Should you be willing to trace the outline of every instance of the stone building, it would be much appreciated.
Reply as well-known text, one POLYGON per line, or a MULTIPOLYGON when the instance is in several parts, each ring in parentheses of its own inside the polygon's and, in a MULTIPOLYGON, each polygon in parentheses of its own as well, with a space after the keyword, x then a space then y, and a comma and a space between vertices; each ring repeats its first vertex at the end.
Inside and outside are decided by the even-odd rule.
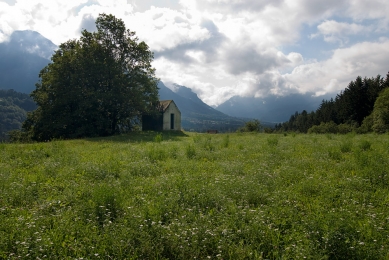
POLYGON ((181 131, 181 113, 177 106, 173 100, 161 100, 160 103, 160 114, 155 116, 146 115, 142 116, 142 130, 145 131, 151 130, 156 131, 161 131, 174 130, 181 131))

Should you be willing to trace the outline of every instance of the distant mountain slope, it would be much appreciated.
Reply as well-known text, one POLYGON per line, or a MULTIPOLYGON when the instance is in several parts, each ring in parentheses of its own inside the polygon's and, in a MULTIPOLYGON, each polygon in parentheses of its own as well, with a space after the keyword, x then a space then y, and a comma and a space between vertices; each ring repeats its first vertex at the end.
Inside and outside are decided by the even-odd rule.
POLYGON ((32 99, 28 94, 20 93, 13 90, 0 90, 0 141, 7 139, 7 132, 13 130, 20 129, 22 124, 26 117, 27 112, 36 109, 36 105, 32 99))
POLYGON ((301 111, 305 110, 308 112, 315 111, 318 107, 323 99, 327 99, 330 97, 312 97, 312 94, 293 94, 286 96, 270 96, 265 98, 243 97, 235 96, 220 105, 216 107, 216 109, 231 116, 240 117, 247 117, 259 119, 260 121, 275 122, 283 122, 289 120, 290 116, 297 111, 301 112, 301 111))
POLYGON ((13 89, 18 92, 29 93, 35 89, 35 84, 38 80, 39 72, 50 62, 50 58, 57 46, 47 39, 38 33, 33 31, 15 31, 10 37, 9 41, 0 43, 0 89, 13 89))
POLYGON ((198 98, 197 94, 193 93, 191 89, 183 86, 177 86, 176 92, 174 92, 168 88, 160 81, 158 85, 159 89, 160 100, 173 99, 180 110, 182 115, 182 127, 186 130, 205 131, 209 129, 215 129, 221 131, 234 131, 245 123, 242 119, 231 117, 207 105, 198 98))

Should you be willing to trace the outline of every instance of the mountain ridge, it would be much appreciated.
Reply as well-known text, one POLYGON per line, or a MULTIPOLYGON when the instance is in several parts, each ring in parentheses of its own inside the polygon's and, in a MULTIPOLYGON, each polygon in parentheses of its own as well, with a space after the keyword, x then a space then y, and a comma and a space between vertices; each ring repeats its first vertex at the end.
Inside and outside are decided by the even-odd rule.
POLYGON ((48 57, 51 52, 53 52, 56 47, 52 42, 36 32, 27 30, 28 31, 14 31, 11 35, 8 41, 0 43, 0 72, 0 89, 13 89, 19 92, 30 94, 35 88, 35 84, 39 79, 39 71, 46 66, 50 61, 48 57))

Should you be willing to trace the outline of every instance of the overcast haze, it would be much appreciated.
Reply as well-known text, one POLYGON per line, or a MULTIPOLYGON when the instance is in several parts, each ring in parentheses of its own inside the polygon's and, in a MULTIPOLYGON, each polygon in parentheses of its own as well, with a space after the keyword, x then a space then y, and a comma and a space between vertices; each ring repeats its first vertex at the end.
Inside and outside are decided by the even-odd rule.
POLYGON ((285 95, 296 93, 322 95, 330 93, 337 93, 358 75, 372 77, 378 74, 385 76, 389 68, 389 2, 385 0, 328 0, 324 1, 306 0, 180 0, 82 0, 78 1, 66 0, 0 0, 0 42, 6 41, 14 30, 35 30, 58 45, 70 39, 79 38, 81 29, 94 30, 94 22, 99 13, 110 13, 124 20, 128 29, 136 32, 137 36, 148 44, 155 55, 154 66, 157 70, 157 76, 169 86, 169 81, 192 88, 204 102, 210 105, 218 105, 235 95, 255 97, 264 97, 270 94, 285 95))

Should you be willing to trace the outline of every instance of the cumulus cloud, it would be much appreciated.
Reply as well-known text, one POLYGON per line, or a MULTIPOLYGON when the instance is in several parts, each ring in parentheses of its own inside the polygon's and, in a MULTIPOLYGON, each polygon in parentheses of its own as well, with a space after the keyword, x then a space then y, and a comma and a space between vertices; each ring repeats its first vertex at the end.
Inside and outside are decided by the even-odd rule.
POLYGON ((91 21, 97 17, 99 13, 112 13, 121 18, 131 13, 133 9, 132 4, 127 4, 127 0, 115 0, 111 1, 103 0, 75 0, 61 1, 23 0, 16 0, 14 5, 0 2, 0 30, 8 37, 14 30, 32 30, 40 32, 43 36, 53 41, 54 43, 59 44, 80 35, 80 29, 90 27, 91 21))
POLYGON ((161 52, 180 46, 194 42, 200 42, 206 40, 210 37, 209 31, 205 28, 201 26, 201 18, 195 17, 188 17, 185 13, 165 8, 158 8, 152 7, 151 9, 143 13, 136 13, 123 19, 127 21, 131 28, 135 27, 133 30, 137 31, 137 35, 142 39, 145 39, 146 41, 155 52, 161 52))
POLYGON ((366 42, 358 43, 350 47, 335 50, 331 58, 321 62, 315 62, 297 66, 291 73, 282 75, 290 89, 296 89, 300 93, 314 92, 317 95, 323 95, 327 93, 336 93, 345 88, 351 80, 354 80, 358 75, 363 76, 372 77, 378 74, 386 73, 387 65, 387 60, 389 56, 389 39, 382 39, 381 41, 375 42, 366 42))
POLYGON ((310 36, 313 38, 322 35, 326 42, 340 43, 342 46, 344 42, 348 42, 348 36, 368 33, 374 29, 370 26, 364 26, 359 24, 353 23, 338 22, 333 20, 327 20, 317 26, 319 32, 310 36))

